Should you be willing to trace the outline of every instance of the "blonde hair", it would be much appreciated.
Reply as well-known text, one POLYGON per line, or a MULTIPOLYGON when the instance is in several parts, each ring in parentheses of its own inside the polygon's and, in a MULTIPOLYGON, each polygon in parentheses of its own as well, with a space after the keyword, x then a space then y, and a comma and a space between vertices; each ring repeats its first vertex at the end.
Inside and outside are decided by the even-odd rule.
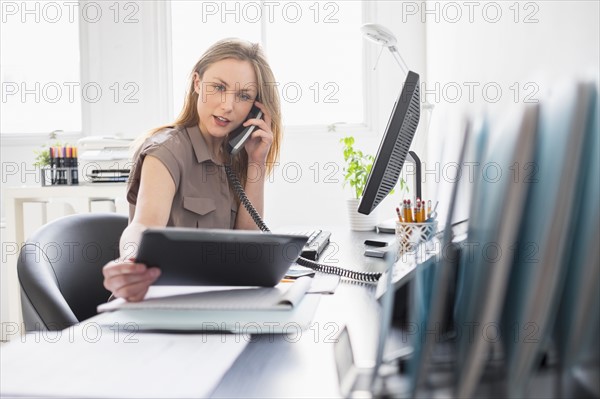
MULTIPOLYGON (((159 127, 150 131, 136 139, 132 146, 137 149, 147 138, 164 129, 182 126, 187 127, 198 125, 200 121, 197 109, 198 94, 195 90, 194 83, 194 73, 198 74, 201 79, 208 68, 216 62, 227 59, 234 59, 242 61, 248 61, 252 66, 257 77, 258 93, 257 99, 266 107, 271 117, 271 129, 273 133, 273 141, 266 159, 267 174, 271 173, 279 155, 282 133, 282 125, 279 94, 275 88, 275 78, 264 53, 258 43, 254 43, 234 38, 228 38, 219 41, 212 45, 201 57, 192 70, 183 108, 173 124, 159 127)), ((230 159, 233 170, 237 172, 244 186, 247 178, 248 164, 248 156, 245 149, 230 159)), ((223 141, 223 154, 229 154, 226 150, 227 140, 223 141)))

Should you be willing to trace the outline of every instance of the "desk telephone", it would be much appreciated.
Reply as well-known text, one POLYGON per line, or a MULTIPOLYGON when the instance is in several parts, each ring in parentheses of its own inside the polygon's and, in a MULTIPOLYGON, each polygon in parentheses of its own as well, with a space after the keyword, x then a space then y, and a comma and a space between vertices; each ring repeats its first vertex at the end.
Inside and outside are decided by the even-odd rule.
MULTIPOLYGON (((297 264, 319 272, 323 272, 361 281, 374 282, 381 278, 381 273, 371 272, 359 272, 341 268, 316 262, 300 256, 296 261, 297 264)), ((230 164, 225 164, 225 171, 228 179, 240 201, 248 212, 261 231, 269 233, 270 229, 266 225, 248 198, 244 190, 240 181, 235 173, 231 168, 230 164)), ((245 127, 242 125, 230 134, 234 137, 229 140, 228 148, 231 155, 235 155, 243 148, 246 141, 250 136, 257 126, 253 125, 245 127)), ((246 120, 250 119, 261 118, 264 113, 258 108, 254 104, 246 120)))

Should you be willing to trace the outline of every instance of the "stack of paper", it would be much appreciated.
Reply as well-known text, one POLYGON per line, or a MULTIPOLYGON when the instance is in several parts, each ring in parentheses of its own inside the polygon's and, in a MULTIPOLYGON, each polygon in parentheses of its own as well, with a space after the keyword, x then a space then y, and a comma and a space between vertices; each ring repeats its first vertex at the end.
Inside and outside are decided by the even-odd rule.
POLYGON ((100 324, 111 325, 116 323, 133 325, 140 329, 174 330, 221 331, 241 332, 253 334, 297 332, 308 328, 320 299, 320 295, 306 295, 312 283, 312 278, 302 277, 291 283, 281 283, 274 287, 258 287, 152 286, 142 302, 130 302, 120 299, 98 306, 98 311, 105 314, 98 317, 100 324))

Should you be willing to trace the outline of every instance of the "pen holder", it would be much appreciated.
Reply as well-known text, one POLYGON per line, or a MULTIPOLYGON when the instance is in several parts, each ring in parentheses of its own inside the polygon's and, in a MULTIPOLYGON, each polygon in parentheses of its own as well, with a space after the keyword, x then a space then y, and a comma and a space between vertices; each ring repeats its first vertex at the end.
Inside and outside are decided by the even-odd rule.
POLYGON ((44 188, 46 186, 57 185, 78 185, 78 170, 76 166, 74 167, 61 167, 41 168, 40 170, 41 184, 44 188))
POLYGON ((397 221, 396 226, 395 233, 398 250, 398 258, 406 253, 414 251, 418 244, 429 240, 433 237, 437 230, 437 220, 432 222, 422 223, 408 223, 397 221))

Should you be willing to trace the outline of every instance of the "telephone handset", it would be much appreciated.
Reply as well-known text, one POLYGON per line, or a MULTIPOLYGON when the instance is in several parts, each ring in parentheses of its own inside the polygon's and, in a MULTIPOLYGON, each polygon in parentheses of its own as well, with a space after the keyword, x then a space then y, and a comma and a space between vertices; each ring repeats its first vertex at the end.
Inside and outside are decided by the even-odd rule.
MULTIPOLYGON (((231 138, 228 143, 228 150, 231 155, 235 155, 244 148, 244 145, 247 139, 251 136, 252 132, 256 129, 256 125, 250 125, 245 128, 242 123, 236 130, 230 133, 231 138)), ((253 105, 251 110, 245 120, 261 118, 263 113, 259 108, 253 105)))
MULTIPOLYGON (((356 280, 370 282, 375 282, 381 277, 381 273, 373 272, 361 272, 349 270, 334 266, 318 263, 300 256, 296 261, 297 264, 304 266, 316 271, 337 275, 356 280)), ((229 164, 225 164, 225 171, 229 181, 239 199, 254 221, 261 231, 266 232, 270 232, 270 230, 266 225, 248 198, 243 188, 241 183, 229 164)))

